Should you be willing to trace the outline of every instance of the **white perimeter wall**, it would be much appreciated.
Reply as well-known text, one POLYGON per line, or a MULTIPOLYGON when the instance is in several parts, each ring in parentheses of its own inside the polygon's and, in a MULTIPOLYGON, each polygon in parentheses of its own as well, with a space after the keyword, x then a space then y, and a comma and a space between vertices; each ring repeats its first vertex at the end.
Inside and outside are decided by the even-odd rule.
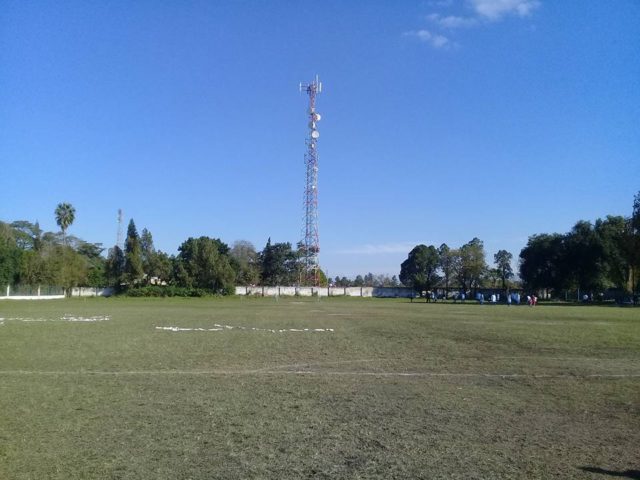
POLYGON ((24 296, 18 295, 20 296, 0 296, 0 300, 44 300, 61 299, 65 299, 64 295, 46 295, 36 296, 38 295, 33 296, 33 295, 24 296))
POLYGON ((409 288, 400 287, 315 287, 260 286, 237 286, 235 290, 236 295, 274 296, 278 295, 287 296, 311 296, 315 295, 324 297, 329 296, 374 297, 381 297, 394 298, 399 297, 408 298, 412 296, 413 290, 409 288))
POLYGON ((108 297, 114 294, 114 289, 111 287, 106 287, 102 288, 94 287, 76 287, 72 288, 71 297, 90 297, 101 296, 108 297))

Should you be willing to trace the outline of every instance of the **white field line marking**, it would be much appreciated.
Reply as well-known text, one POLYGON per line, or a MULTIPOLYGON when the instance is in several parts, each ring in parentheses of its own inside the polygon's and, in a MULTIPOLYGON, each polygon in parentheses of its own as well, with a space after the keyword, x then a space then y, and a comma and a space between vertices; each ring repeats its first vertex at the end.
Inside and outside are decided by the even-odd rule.
POLYGON ((376 359, 362 359, 358 360, 347 360, 343 361, 323 362, 318 362, 300 363, 284 365, 271 366, 260 369, 254 370, 255 372, 274 371, 281 369, 297 369, 305 367, 319 367, 331 365, 340 365, 358 363, 363 363, 374 362, 376 359))
POLYGON ((0 370, 0 375, 103 375, 107 376, 134 375, 220 375, 224 376, 243 375, 298 375, 321 376, 357 376, 380 377, 401 377, 424 378, 443 377, 466 378, 499 378, 503 379, 510 378, 541 379, 578 379, 601 378, 605 379, 630 378, 640 378, 640 373, 634 374, 587 374, 581 375, 559 374, 510 374, 488 373, 414 372, 399 372, 325 371, 293 370, 288 371, 262 370, 148 370, 114 371, 87 370, 73 371, 42 371, 20 370, 0 370))
POLYGON ((334 329, 330 328, 325 329, 319 328, 312 328, 297 329, 293 328, 287 329, 268 329, 252 327, 223 325, 214 324, 214 328, 186 328, 174 326, 156 326, 156 330, 161 330, 174 332, 193 331, 203 332, 206 331, 220 331, 238 329, 236 330, 256 331, 274 333, 297 332, 306 332, 310 333, 321 332, 334 332, 334 329))
POLYGON ((18 317, 0 318, 0 323, 4 324, 5 321, 28 322, 28 323, 35 322, 95 322, 108 321, 112 318, 108 315, 97 315, 88 317, 78 316, 74 316, 70 314, 66 314, 61 317, 57 319, 37 318, 26 318, 18 317))

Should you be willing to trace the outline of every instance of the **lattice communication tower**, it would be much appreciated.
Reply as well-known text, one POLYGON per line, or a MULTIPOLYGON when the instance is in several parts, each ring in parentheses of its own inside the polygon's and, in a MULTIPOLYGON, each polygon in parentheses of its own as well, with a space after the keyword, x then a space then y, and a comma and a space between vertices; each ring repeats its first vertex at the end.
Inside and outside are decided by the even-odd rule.
POLYGON ((123 233, 123 213, 122 209, 118 209, 118 225, 117 236, 116 245, 122 250, 124 250, 123 233))
POLYGON ((309 84, 300 83, 300 91, 305 91, 309 97, 308 118, 309 135, 305 142, 307 147, 305 155, 306 179, 304 194, 304 225, 303 256, 304 270, 302 282, 306 285, 319 286, 319 254, 320 250, 318 228, 318 162, 317 143, 319 136, 316 123, 322 118, 315 110, 317 94, 321 93, 322 85, 317 75, 315 79, 309 84))

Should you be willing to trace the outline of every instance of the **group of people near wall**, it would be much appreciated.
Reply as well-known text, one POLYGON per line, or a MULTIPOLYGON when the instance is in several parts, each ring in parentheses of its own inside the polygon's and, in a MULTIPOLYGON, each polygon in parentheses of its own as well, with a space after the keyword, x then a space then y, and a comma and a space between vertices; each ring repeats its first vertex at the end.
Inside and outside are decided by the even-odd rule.
MULTIPOLYGON (((520 293, 516 292, 506 293, 506 303, 509 307, 512 303, 520 306, 521 301, 521 297, 520 293)), ((526 296, 527 305, 532 306, 537 305, 538 298, 533 294, 526 296)), ((491 304, 495 304, 500 302, 500 294, 494 294, 496 293, 490 295, 488 299, 491 304)), ((479 291, 476 295, 476 299, 480 304, 484 304, 485 300, 485 295, 479 291)))
MULTIPOLYGON (((486 302, 492 304, 505 303, 510 306, 511 304, 520 305, 523 300, 520 293, 516 292, 508 292, 503 296, 499 293, 493 293, 485 297, 485 293, 480 292, 475 293, 475 299, 478 303, 483 304, 486 302)), ((436 291, 423 291, 423 292, 415 294, 415 297, 420 297, 424 298, 426 303, 435 302, 446 299, 444 295, 439 296, 436 291)), ((451 297, 455 303, 465 303, 466 295, 464 292, 457 292, 451 297)), ((532 306, 537 305, 538 299, 536 295, 532 294, 526 296, 527 305, 532 306)), ((411 297, 412 302, 414 297, 411 297)))

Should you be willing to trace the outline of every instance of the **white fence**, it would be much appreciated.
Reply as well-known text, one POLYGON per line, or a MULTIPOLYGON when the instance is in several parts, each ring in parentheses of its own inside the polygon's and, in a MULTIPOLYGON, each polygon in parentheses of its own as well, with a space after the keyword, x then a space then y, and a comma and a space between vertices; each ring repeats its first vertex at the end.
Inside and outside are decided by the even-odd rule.
POLYGON ((99 296, 106 297, 112 296, 115 292, 114 287, 76 287, 72 288, 71 295, 73 297, 95 297, 99 296))
POLYGON ((398 287, 300 287, 278 286, 237 286, 235 290, 235 295, 252 296, 297 296, 308 297, 312 296, 331 297, 356 297, 409 298, 414 294, 412 288, 398 287))
MULTIPOLYGON (((389 298, 410 298, 414 293, 411 288, 399 287, 311 287, 277 286, 235 286, 235 295, 272 297, 276 296, 294 296, 309 297, 313 296, 326 297, 366 297, 389 298)), ((54 292, 50 289, 42 290, 37 287, 22 287, 15 290, 8 286, 0 291, 0 299, 23 300, 40 300, 61 299, 66 297, 61 290, 54 292)), ((71 291, 71 297, 108 297, 116 293, 112 287, 74 287, 71 291)))
MULTIPOLYGON (((63 289, 59 287, 39 287, 23 286, 15 287, 8 286, 0 290, 0 300, 44 300, 61 299, 65 298, 63 289)), ((115 292, 112 287, 101 288, 87 287, 74 287, 71 292, 71 297, 93 297, 102 296, 106 297, 110 296, 115 292)))

